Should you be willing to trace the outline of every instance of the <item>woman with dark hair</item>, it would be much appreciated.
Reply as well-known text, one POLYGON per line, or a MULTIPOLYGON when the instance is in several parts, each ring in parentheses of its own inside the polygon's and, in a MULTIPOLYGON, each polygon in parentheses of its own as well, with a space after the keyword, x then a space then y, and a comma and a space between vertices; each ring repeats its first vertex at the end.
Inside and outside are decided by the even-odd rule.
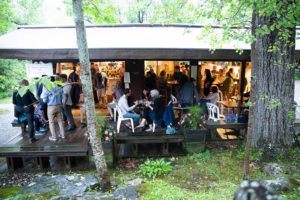
POLYGON ((206 115, 208 113, 206 103, 209 103, 216 104, 219 99, 219 93, 218 95, 219 90, 217 86, 213 85, 211 88, 211 91, 208 96, 201 98, 200 103, 202 110, 206 115))
POLYGON ((211 73, 209 69, 205 69, 205 78, 206 76, 204 83, 204 89, 203 94, 206 96, 208 96, 210 92, 210 89, 214 80, 211 75, 211 73))

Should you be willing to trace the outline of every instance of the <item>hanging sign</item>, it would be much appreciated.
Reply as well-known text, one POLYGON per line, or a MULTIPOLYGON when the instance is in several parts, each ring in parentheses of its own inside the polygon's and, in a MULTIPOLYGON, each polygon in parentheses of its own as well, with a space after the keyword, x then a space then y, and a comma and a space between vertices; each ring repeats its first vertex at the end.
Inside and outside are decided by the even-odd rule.
POLYGON ((27 77, 29 78, 33 78, 42 77, 42 75, 52 76, 53 74, 53 70, 52 63, 32 63, 34 64, 29 64, 26 66, 27 72, 27 77))

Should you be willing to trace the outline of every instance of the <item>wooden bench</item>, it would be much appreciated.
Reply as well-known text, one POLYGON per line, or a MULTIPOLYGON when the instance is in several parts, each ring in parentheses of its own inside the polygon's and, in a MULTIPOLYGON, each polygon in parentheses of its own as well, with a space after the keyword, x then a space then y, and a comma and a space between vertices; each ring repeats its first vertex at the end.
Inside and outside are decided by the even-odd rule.
POLYGON ((50 164, 49 163, 49 157, 52 156, 59 157, 63 157, 66 168, 71 168, 71 157, 88 157, 88 145, 69 144, 67 145, 46 145, 42 146, 32 145, 2 145, 0 148, 0 157, 6 157, 7 165, 9 170, 14 170, 18 168, 22 168, 24 165, 24 158, 29 157, 35 158, 39 167, 43 169, 49 168, 50 164))
POLYGON ((183 143, 185 139, 183 134, 179 132, 179 133, 171 135, 168 135, 164 132, 158 132, 152 133, 142 132, 140 133, 121 133, 117 135, 114 136, 113 149, 114 154, 113 157, 116 162, 119 158, 119 150, 120 144, 133 144, 134 148, 134 149, 133 153, 135 157, 138 156, 138 145, 141 144, 162 144, 162 155, 164 156, 168 156, 170 152, 169 151, 169 144, 172 143, 177 143, 181 144, 183 143))

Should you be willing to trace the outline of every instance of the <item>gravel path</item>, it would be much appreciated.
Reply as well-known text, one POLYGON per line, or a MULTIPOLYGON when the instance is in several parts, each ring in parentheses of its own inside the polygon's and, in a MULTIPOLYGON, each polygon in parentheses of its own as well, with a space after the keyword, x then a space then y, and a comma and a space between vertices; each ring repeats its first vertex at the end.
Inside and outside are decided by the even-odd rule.
POLYGON ((12 127, 11 124, 14 118, 13 105, 14 104, 0 104, 0 109, 8 110, 8 113, 0 115, 0 144, 5 144, 10 140, 16 136, 21 133, 21 131, 20 127, 12 127))

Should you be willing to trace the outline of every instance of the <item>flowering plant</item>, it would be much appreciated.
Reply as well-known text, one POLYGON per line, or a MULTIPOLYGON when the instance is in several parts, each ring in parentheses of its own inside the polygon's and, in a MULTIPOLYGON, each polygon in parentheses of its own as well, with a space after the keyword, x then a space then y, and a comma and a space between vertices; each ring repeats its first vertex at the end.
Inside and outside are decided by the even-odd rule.
POLYGON ((201 108, 197 106, 194 106, 190 108, 188 113, 184 114, 183 115, 178 123, 179 126, 186 128, 190 128, 195 129, 200 128, 202 127, 202 123, 205 119, 205 117, 203 113, 201 112, 202 110, 201 108))
POLYGON ((106 117, 102 116, 97 116, 98 135, 101 139, 102 142, 108 141, 112 141, 113 140, 113 136, 115 133, 115 131, 113 127, 109 122, 106 117))

